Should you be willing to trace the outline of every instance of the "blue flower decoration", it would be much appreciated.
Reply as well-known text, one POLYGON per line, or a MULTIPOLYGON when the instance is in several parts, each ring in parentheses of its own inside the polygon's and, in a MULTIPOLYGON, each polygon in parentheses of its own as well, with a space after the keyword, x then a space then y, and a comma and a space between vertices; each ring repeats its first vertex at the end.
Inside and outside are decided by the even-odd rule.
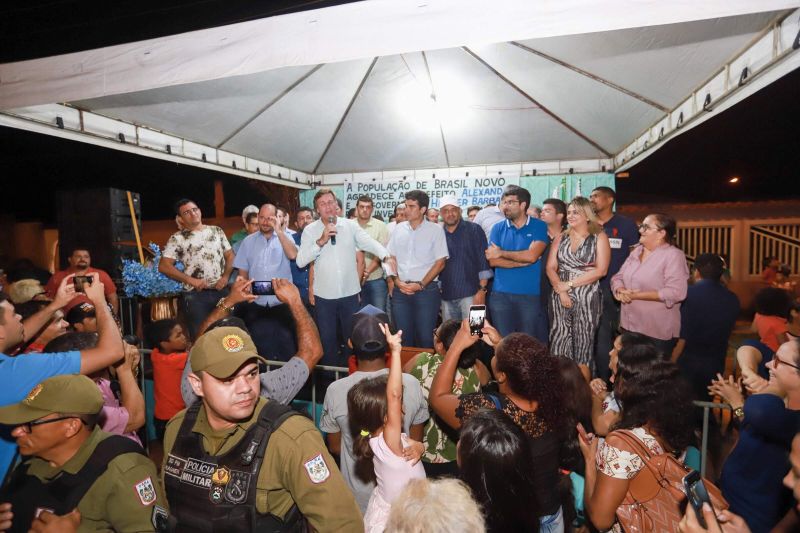
POLYGON ((158 271, 158 265, 161 258, 161 251, 158 245, 152 242, 147 246, 154 255, 153 260, 143 265, 137 261, 129 260, 123 260, 123 267, 122 274, 125 293, 128 297, 136 296, 147 297, 167 297, 179 294, 182 290, 182 285, 168 277, 158 271))

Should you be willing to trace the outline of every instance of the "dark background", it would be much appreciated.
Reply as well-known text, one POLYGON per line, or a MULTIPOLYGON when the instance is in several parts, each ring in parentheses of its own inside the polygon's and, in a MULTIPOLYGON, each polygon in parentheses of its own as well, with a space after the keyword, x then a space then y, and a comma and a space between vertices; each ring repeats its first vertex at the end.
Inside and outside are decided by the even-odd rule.
MULTIPOLYGON (((800 71, 795 71, 717 116, 674 139, 630 170, 630 178, 617 180, 619 204, 679 202, 712 202, 800 197, 800 137, 796 134, 800 115, 800 71), (727 179, 738 175, 740 183, 732 186, 727 179)), ((172 203, 181 196, 192 196, 208 214, 213 210, 214 180, 223 180, 227 216, 239 215, 242 205, 259 202, 264 194, 252 180, 14 129, 0 128, 0 153, 3 157, 4 188, 0 198, 0 212, 20 220, 41 220, 52 225, 55 221, 56 189, 111 186, 141 192, 144 219, 168 219, 172 203)), ((344 3, 340 1, 293 1, 251 2, 211 0, 195 2, 178 0, 165 3, 58 0, 50 1, 5 2, 0 7, 0 63, 77 51, 344 3)))

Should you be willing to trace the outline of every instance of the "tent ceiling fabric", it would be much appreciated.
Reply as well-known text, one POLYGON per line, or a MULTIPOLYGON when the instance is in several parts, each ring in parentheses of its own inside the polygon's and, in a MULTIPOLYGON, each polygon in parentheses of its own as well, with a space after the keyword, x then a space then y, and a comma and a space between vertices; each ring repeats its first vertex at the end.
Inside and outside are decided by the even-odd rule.
POLYGON ((271 71, 72 102, 76 107, 153 128, 184 138, 310 173, 325 174, 397 169, 432 168, 526 161, 603 158, 617 152, 684 98, 774 21, 778 13, 770 12, 666 25, 401 54, 304 67, 285 67, 271 71))
POLYGON ((799 1, 769 0, 656 1, 652 0, 571 0, 561 4, 515 0, 499 0, 492 11, 476 0, 428 0, 428 4, 395 0, 373 0, 221 27, 137 43, 0 66, 0 108, 67 101, 71 106, 236 154, 311 174, 334 174, 543 161, 607 159, 620 152, 721 69, 799 1), (338 23, 338 35, 330 26, 338 23))

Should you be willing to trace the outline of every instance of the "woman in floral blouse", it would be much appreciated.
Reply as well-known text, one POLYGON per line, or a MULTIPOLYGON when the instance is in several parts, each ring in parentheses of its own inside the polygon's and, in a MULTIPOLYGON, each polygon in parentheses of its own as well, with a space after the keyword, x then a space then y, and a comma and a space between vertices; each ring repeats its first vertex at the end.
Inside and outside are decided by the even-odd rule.
MULTIPOLYGON (((458 470, 456 463, 456 440, 452 430, 432 412, 424 430, 424 438, 425 452, 422 459, 428 477, 435 477, 443 475, 457 476, 458 470)), ((444 360, 444 357, 460 327, 460 322, 456 320, 447 320, 433 333, 435 353, 422 352, 408 361, 403 370, 417 378, 421 384, 424 396, 428 401, 431 385, 435 375, 444 360)), ((458 362, 458 366, 453 383, 452 392, 457 395, 479 392, 491 377, 489 371, 482 362, 477 359, 480 354, 480 345, 475 344, 462 352, 458 362)))
MULTIPOLYGON (((693 410, 690 387, 674 363, 658 361, 651 365, 625 366, 624 347, 619 358, 619 366, 614 385, 616 398, 622 408, 620 421, 614 426, 605 440, 589 435, 589 442, 579 438, 579 443, 585 460, 586 472, 584 491, 584 502, 586 511, 592 524, 601 531, 614 527, 614 531, 621 531, 616 521, 616 513, 628 493, 631 481, 639 475, 652 475, 648 470, 643 471, 644 462, 632 447, 619 435, 618 430, 630 430, 639 441, 654 455, 670 453, 678 457, 693 443, 692 417, 686 415, 693 410)), ((634 346, 629 349, 650 350, 653 361, 658 354, 658 350, 651 346, 634 346)))

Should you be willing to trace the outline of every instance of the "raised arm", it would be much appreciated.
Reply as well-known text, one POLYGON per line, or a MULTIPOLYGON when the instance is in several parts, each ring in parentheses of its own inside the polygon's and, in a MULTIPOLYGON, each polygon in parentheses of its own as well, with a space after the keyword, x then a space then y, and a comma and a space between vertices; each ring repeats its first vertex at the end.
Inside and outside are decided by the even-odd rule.
POLYGON ((459 404, 459 397, 452 392, 458 362, 462 352, 471 345, 478 341, 479 336, 470 334, 468 320, 464 319, 462 324, 445 356, 444 360, 435 374, 431 387, 428 400, 435 413, 452 428, 459 429, 462 421, 456 416, 456 409, 459 404))
POLYGON ((128 421, 125 428, 125 432, 135 431, 142 427, 145 423, 145 404, 143 395, 137 383, 134 375, 133 368, 138 365, 140 355, 137 347, 125 343, 125 357, 119 362, 115 366, 120 387, 120 404, 128 413, 128 421))
POLYGON ((56 312, 68 304, 76 295, 73 281, 74 275, 70 275, 64 277, 57 289, 52 302, 42 309, 27 319, 23 321, 24 329, 24 343, 36 337, 45 326, 49 324, 56 312))
POLYGON ((103 285, 97 273, 91 273, 93 280, 91 285, 84 285, 86 294, 95 306, 95 310, 99 337, 97 345, 93 348, 81 351, 81 373, 87 375, 110 366, 124 356, 124 348, 120 333, 106 302, 103 285))
POLYGON ((240 270, 241 276, 238 276, 229 293, 223 300, 221 305, 214 308, 199 327, 197 337, 201 336, 211 324, 229 315, 237 303, 246 302, 251 302, 257 299, 257 296, 251 294, 249 291, 252 281, 247 279, 247 271, 240 270))
POLYGON ((387 324, 380 324, 381 329, 386 337, 391 353, 391 360, 386 392, 387 400, 387 417, 383 432, 383 439, 395 455, 403 457, 404 451, 401 437, 403 417, 402 407, 403 391, 401 361, 401 344, 402 330, 398 330, 393 336, 387 324))
POLYGON ((296 286, 286 279, 275 278, 272 280, 275 294, 281 302, 286 303, 294 319, 298 346, 298 350, 295 356, 303 360, 311 372, 323 355, 323 350, 318 330, 313 320, 307 311, 302 301, 299 291, 296 286))

